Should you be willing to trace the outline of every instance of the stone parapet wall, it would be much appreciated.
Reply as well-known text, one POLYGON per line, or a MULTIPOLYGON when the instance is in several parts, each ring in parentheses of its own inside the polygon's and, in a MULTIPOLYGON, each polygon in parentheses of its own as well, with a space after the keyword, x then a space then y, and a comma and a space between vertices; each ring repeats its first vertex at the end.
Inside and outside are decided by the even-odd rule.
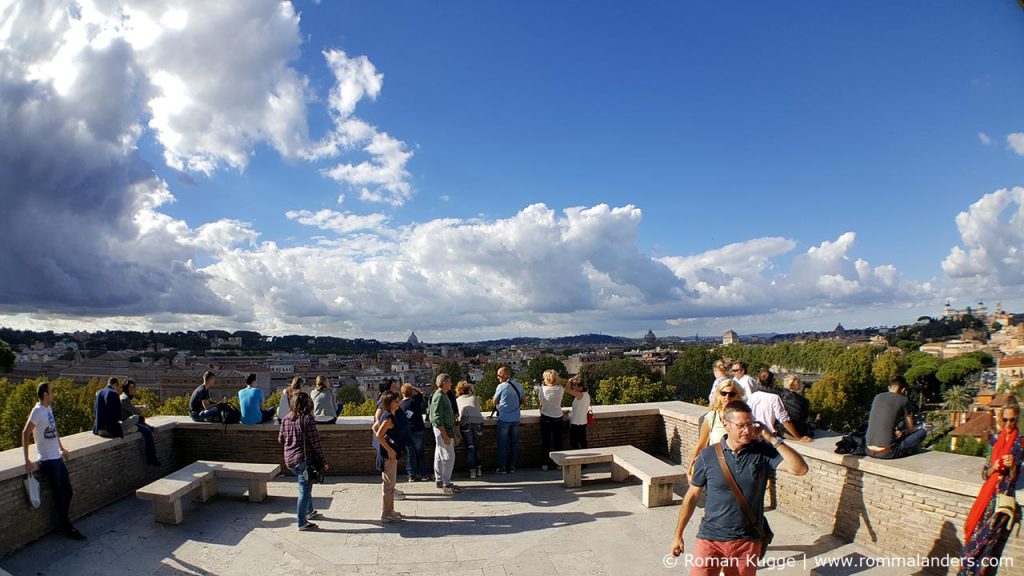
MULTIPOLYGON (((779 473, 776 492, 780 510, 808 524, 887 556, 957 556, 961 547, 963 522, 980 486, 981 459, 941 453, 926 453, 892 462, 834 454, 835 435, 825 434, 810 444, 791 443, 806 459, 811 471, 801 479, 779 473)), ((75 519, 134 493, 141 486, 198 459, 282 463, 282 450, 277 441, 278 426, 271 424, 257 426, 198 424, 182 417, 156 417, 158 455, 165 466, 159 469, 146 466, 141 437, 136 434, 124 440, 99 438, 87 432, 63 438, 71 454, 68 465, 75 491, 71 514, 75 519)), ((697 421, 706 408, 677 402, 655 404, 594 407, 598 423, 587 431, 591 447, 629 444, 679 463, 687 463, 697 436, 697 421)), ((23 487, 24 469, 21 448, 0 453, 0 557, 53 530, 52 496, 44 480, 42 485, 43 505, 38 511, 30 507, 23 487)), ((370 435, 370 418, 341 418, 338 424, 318 427, 334 475, 376 475, 370 435)), ((535 411, 524 413, 520 434, 519 467, 534 467, 541 464, 539 419, 535 411)), ((485 476, 496 467, 495 422, 487 420, 481 446, 485 476)), ((1008 544, 1005 557, 1021 558, 1021 564, 1000 569, 1000 574, 1024 574, 1024 542, 1014 535, 1008 544)), ((464 450, 457 449, 456 477, 463 475, 464 450)), ((432 467, 433 437, 428 432, 426 444, 428 467, 432 467)), ((828 554, 828 549, 812 549, 807 554, 828 554)), ((563 433, 563 447, 568 448, 567 425, 563 433)), ((672 526, 666 526, 666 543, 672 526)))
MULTIPOLYGON (((81 517, 134 493, 134 490, 187 464, 176 457, 174 446, 174 419, 153 418, 158 459, 163 463, 159 468, 148 465, 145 460, 142 437, 137 433, 128 435, 125 439, 105 439, 89 433, 76 434, 61 439, 70 456, 66 462, 74 491, 70 513, 73 520, 81 517)), ((22 448, 0 452, 0 556, 4 556, 54 530, 56 525, 52 493, 46 480, 40 473, 35 474, 40 481, 42 506, 35 510, 29 502, 24 485, 26 475, 22 448)), ((29 452, 35 460, 34 446, 29 452)))

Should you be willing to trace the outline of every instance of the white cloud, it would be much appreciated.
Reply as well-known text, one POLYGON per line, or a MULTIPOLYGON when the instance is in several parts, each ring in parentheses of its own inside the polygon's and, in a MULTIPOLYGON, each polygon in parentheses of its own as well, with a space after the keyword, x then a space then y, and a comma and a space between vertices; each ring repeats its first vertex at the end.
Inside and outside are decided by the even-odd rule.
POLYGON ((1009 148, 1018 155, 1024 156, 1024 133, 1012 133, 1007 136, 1007 143, 1009 148))
POLYGON ((353 116, 356 106, 365 98, 375 100, 382 87, 383 77, 365 56, 351 58, 342 50, 324 51, 324 56, 337 81, 329 96, 329 105, 334 121, 334 130, 319 142, 307 148, 303 154, 309 161, 336 157, 344 152, 360 151, 369 157, 361 162, 342 162, 321 171, 324 175, 359 192, 359 198, 365 202, 385 203, 394 206, 401 206, 412 197, 412 190, 406 165, 413 155, 404 142, 353 116))
POLYGON ((986 146, 990 145, 992 140, 990 136, 983 132, 979 132, 978 137, 981 143, 986 146))
POLYGON ((384 215, 379 213, 364 215, 357 215, 347 212, 339 212, 327 209, 314 212, 308 210, 288 211, 285 216, 291 220, 295 220, 304 225, 315 226, 321 229, 330 230, 342 235, 359 230, 373 230, 379 228, 388 218, 384 215))
POLYGON ((1019 287, 1024 285, 1024 187, 1015 187, 1011 189, 1001 189, 985 195, 969 207, 968 211, 959 213, 955 219, 961 236, 961 245, 954 246, 942 264, 943 271, 951 278, 971 282, 976 289, 987 287, 1019 287))

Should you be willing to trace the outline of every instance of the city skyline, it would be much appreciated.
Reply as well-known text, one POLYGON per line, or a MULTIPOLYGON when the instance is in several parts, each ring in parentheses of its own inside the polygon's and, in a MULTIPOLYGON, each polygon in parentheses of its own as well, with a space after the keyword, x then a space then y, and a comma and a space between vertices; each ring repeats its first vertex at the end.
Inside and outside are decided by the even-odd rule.
POLYGON ((0 222, 7 242, 0 254, 0 325, 34 330, 232 330, 403 340, 411 331, 432 342, 591 333, 676 335, 813 331, 911 323, 920 315, 937 315, 947 299, 959 308, 1001 300, 1008 311, 1024 310, 1024 108, 1020 100, 1023 11, 1013 3, 974 5, 948 1, 926 12, 909 6, 717 5, 636 6, 526 3, 503 6, 283 2, 268 0, 210 6, 195 1, 155 7, 141 2, 0 3, 0 126, 8 136, 0 146, 0 222))

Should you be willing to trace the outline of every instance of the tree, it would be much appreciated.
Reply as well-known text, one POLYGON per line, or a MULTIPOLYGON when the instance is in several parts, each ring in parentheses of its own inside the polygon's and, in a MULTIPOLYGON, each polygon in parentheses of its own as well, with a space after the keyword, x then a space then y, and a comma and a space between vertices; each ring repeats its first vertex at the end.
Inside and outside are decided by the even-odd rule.
POLYGON ((37 401, 36 388, 39 381, 27 379, 13 389, 7 396, 0 418, 0 450, 7 450, 21 446, 21 432, 32 408, 37 401))
POLYGON ((813 385, 806 395, 811 405, 811 410, 820 414, 823 426, 829 429, 840 431, 855 428, 866 420, 874 395, 885 388, 876 383, 873 372, 872 351, 866 347, 853 347, 847 349, 832 361, 823 377, 813 385))
POLYGON ((652 380, 643 376, 616 376, 602 380, 599 384, 596 398, 598 404, 621 404, 644 403, 665 401, 674 399, 674 387, 665 382, 652 380))
POLYGON ((706 403, 707 395, 713 382, 712 366, 717 357, 707 345, 692 345, 684 347, 679 356, 667 370, 664 380, 676 390, 676 397, 686 402, 706 403))
POLYGON ((530 383, 541 383, 544 372, 549 369, 554 369, 564 378, 568 378, 568 373, 564 363, 553 356, 545 356, 547 355, 534 358, 529 362, 527 370, 527 381, 530 383))
POLYGON ((961 386, 954 386, 947 389, 943 394, 944 403, 942 408, 949 411, 955 411, 959 412, 968 410, 973 400, 972 396, 968 393, 965 387, 961 386))
POLYGON ((463 380, 469 380, 468 371, 460 364, 454 360, 447 360, 442 362, 437 371, 435 372, 434 377, 436 380, 437 375, 444 373, 449 375, 454 385, 463 380))
POLYGON ((161 415, 184 416, 189 415, 190 395, 179 395, 168 398, 157 408, 153 412, 154 415, 161 415))
POLYGON ((365 398, 358 386, 350 384, 341 387, 337 389, 336 394, 337 402, 342 405, 353 403, 357 404, 363 402, 365 398))
POLYGON ((480 381, 474 384, 474 390, 477 396, 482 402, 489 401, 493 396, 498 384, 497 370, 501 367, 501 364, 490 362, 483 367, 483 375, 480 381))
POLYGON ((345 404, 342 411, 342 416, 372 416, 376 410, 376 400, 368 398, 361 403, 353 403, 345 404))
POLYGON ((983 370, 982 362, 975 357, 960 357, 945 363, 936 371, 935 376, 945 389, 951 386, 963 385, 968 377, 983 370))
POLYGON ((597 399, 601 380, 623 376, 632 376, 644 378, 652 381, 661 379, 661 372, 655 372, 649 369, 645 364, 634 358, 622 358, 594 365, 584 366, 580 373, 581 378, 586 385, 592 398, 597 399))
POLYGON ((7 342, 0 340, 0 371, 9 372, 13 369, 15 361, 15 354, 11 349, 7 342))
POLYGON ((873 363, 872 370, 875 382, 881 387, 886 387, 894 377, 903 373, 907 369, 908 362, 904 354, 894 351, 886 351, 878 356, 873 363))

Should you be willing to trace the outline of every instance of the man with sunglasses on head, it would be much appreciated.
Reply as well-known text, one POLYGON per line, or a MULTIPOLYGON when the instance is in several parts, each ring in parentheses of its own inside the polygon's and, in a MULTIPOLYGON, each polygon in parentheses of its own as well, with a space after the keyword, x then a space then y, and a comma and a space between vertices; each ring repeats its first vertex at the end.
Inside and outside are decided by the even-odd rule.
POLYGON ((751 513, 760 523, 763 518, 765 485, 773 471, 778 470, 798 476, 806 474, 808 467, 802 457, 780 439, 762 433, 763 429, 753 418, 749 407, 743 401, 731 401, 726 405, 723 418, 727 434, 720 442, 702 450, 697 459, 680 511, 671 551, 675 557, 684 553, 683 533, 695 509, 702 491, 707 493, 705 511, 698 530, 692 561, 691 575, 717 575, 721 572, 729 576, 748 576, 756 573, 762 546, 761 528, 753 524, 735 495, 721 467, 716 446, 720 446, 727 467, 751 513))
POLYGON ((867 455, 879 459, 894 459, 913 454, 928 434, 923 427, 916 429, 910 407, 910 402, 906 395, 907 385, 903 376, 897 375, 890 381, 888 392, 879 393, 873 400, 865 438, 867 455), (902 420, 906 425, 906 431, 897 431, 896 426, 902 420))

